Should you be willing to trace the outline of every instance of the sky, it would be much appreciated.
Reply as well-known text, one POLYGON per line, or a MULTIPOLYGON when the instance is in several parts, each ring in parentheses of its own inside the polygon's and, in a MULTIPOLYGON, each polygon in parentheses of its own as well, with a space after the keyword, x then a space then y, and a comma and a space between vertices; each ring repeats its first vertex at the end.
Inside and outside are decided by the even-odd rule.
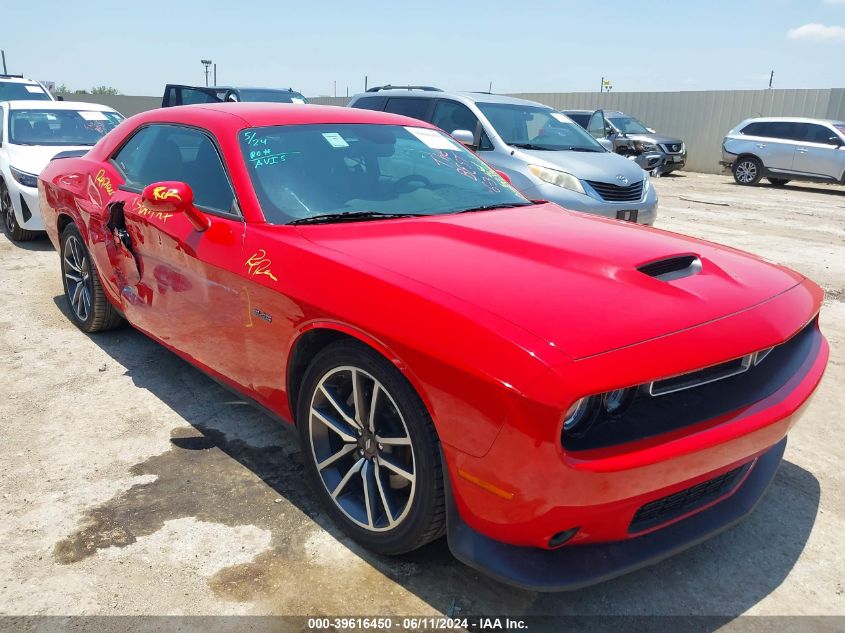
POLYGON ((34 4, 8 1, 3 9, 0 48, 5 49, 9 71, 79 89, 107 84, 124 94, 160 96, 166 83, 205 84, 202 59, 211 59, 218 65, 218 84, 295 88, 309 96, 333 96, 362 91, 366 75, 370 85, 420 83, 453 90, 488 90, 501 93, 597 91, 602 77, 610 78, 614 91, 660 91, 765 88, 774 69, 774 88, 845 88, 845 0, 685 0, 636 2, 620 0, 442 1, 407 2, 322 0, 313 2, 189 0, 86 0, 82 2, 42 0, 34 4))

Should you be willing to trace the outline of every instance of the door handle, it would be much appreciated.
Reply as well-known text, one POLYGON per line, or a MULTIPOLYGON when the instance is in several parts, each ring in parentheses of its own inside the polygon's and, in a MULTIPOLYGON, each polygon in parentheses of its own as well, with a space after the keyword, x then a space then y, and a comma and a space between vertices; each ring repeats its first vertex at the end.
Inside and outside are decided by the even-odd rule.
POLYGON ((807 153, 809 149, 800 147, 795 150, 798 152, 803 153, 807 153))
POLYGON ((756 146, 757 148, 762 149, 766 147, 767 145, 763 143, 758 143, 756 146))

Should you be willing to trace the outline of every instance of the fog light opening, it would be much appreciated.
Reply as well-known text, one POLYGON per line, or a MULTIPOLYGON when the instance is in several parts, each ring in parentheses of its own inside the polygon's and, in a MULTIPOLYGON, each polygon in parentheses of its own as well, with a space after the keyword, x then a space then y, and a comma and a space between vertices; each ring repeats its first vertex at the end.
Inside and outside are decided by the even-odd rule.
POLYGON ((637 390, 633 388, 627 388, 610 391, 604 394, 602 398, 604 408, 608 415, 612 417, 618 417, 625 413, 632 403, 636 395, 637 390))
POLYGON ((559 532, 550 537, 546 545, 550 548, 555 548, 560 547, 569 541, 580 530, 579 526, 568 530, 559 532))

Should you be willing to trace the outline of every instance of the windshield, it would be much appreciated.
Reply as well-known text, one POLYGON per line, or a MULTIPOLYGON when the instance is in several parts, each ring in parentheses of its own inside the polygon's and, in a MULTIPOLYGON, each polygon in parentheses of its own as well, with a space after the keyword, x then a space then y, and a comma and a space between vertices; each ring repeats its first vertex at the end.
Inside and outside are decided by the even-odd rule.
POLYGON ((245 130, 239 133, 240 147, 267 222, 282 224, 328 214, 389 214, 438 215, 489 206, 517 206, 531 204, 484 162, 446 135, 433 129, 387 125, 353 124, 319 124, 262 127, 245 130))
POLYGON ((5 81, 0 81, 0 101, 29 100, 42 100, 49 101, 53 99, 39 85, 5 81))
POLYGON ((254 89, 238 89, 238 96, 240 101, 251 102, 295 103, 307 103, 306 98, 299 93, 290 91, 254 89))
POLYGON ((115 127, 123 120, 123 116, 116 112, 110 111, 105 112, 89 110, 69 110, 30 109, 26 110, 11 110, 9 124, 9 143, 21 145, 72 146, 94 145, 100 138, 115 127))
POLYGON ((605 151, 603 147, 580 127, 564 115, 546 107, 529 105, 489 103, 475 103, 507 145, 532 149, 601 152, 605 151))
POLYGON ((627 116, 607 116, 608 120, 612 123, 615 128, 624 134, 646 134, 650 133, 646 126, 641 122, 635 118, 627 116))

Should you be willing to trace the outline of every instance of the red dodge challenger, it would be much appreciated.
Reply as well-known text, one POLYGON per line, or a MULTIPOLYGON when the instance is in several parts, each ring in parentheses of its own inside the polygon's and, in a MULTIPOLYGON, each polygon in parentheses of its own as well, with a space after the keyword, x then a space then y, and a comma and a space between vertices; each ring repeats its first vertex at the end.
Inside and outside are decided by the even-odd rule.
POLYGON ((352 538, 377 553, 399 555, 445 534, 456 558, 502 581, 533 590, 565 590, 595 583, 667 557, 732 525, 750 513, 772 479, 784 452, 787 434, 822 377, 829 351, 817 323, 823 292, 800 274, 734 249, 654 229, 573 213, 546 202, 527 200, 479 158, 436 128, 413 119, 367 110, 296 105, 220 104, 159 109, 127 119, 87 153, 59 156, 43 172, 38 183, 45 227, 58 251, 71 319, 86 333, 113 328, 124 320, 298 430, 307 471, 329 514, 352 538))

